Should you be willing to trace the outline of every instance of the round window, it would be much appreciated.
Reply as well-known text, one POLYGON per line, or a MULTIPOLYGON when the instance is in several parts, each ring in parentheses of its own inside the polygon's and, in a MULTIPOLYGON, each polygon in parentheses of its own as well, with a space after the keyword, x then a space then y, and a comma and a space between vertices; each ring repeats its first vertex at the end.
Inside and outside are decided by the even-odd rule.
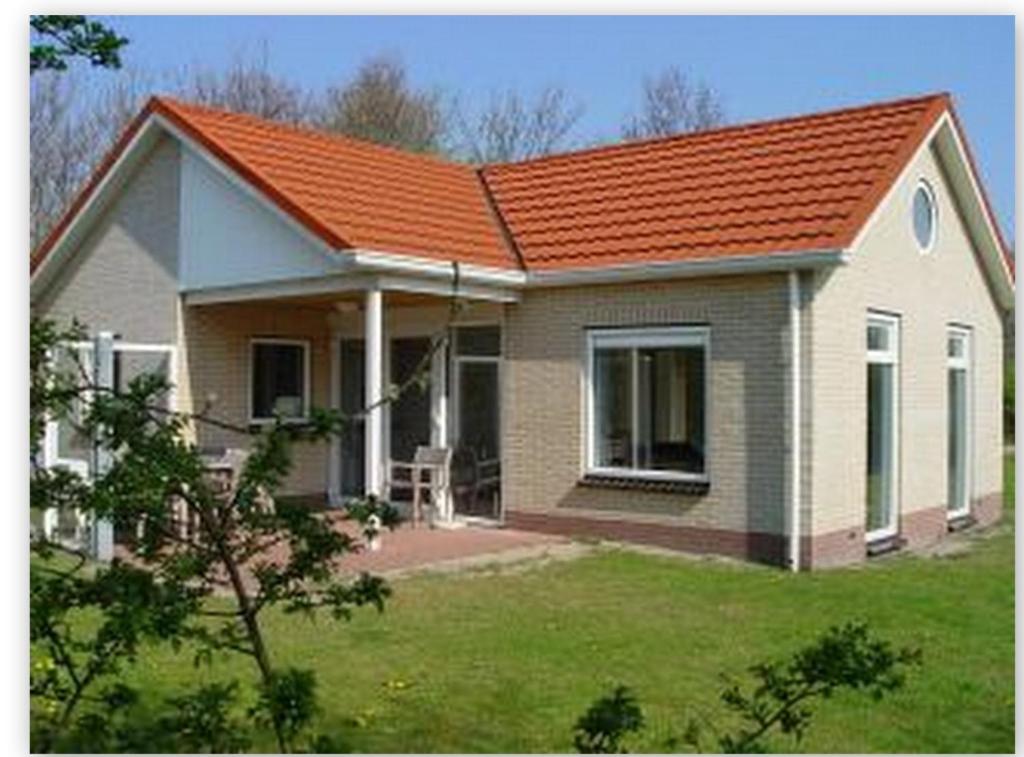
POLYGON ((914 236, 922 252, 930 252, 935 242, 937 227, 937 211, 934 193, 929 184, 922 180, 918 185, 914 193, 912 208, 912 219, 914 236))

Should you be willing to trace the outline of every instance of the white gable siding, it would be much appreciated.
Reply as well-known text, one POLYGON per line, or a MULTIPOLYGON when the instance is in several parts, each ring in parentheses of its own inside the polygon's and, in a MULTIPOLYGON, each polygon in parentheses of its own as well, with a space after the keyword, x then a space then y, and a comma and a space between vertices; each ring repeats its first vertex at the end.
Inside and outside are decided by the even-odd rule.
POLYGON ((190 149, 182 148, 181 219, 181 288, 187 291, 213 287, 242 285, 323 275, 333 268, 328 252, 318 248, 296 228, 239 187, 190 149))
POLYGON ((955 201, 949 182, 933 148, 922 150, 868 227, 846 266, 816 275, 811 310, 811 511, 812 527, 815 534, 863 529, 865 514, 866 460, 866 319, 869 308, 900 315, 899 505, 902 516, 946 505, 947 415, 946 336, 949 323, 971 326, 974 339, 974 429, 972 494, 979 499, 1002 489, 1002 334, 1001 315, 955 201), (913 192, 922 177, 936 192, 939 219, 938 236, 932 252, 922 255, 914 239, 910 217, 913 192))

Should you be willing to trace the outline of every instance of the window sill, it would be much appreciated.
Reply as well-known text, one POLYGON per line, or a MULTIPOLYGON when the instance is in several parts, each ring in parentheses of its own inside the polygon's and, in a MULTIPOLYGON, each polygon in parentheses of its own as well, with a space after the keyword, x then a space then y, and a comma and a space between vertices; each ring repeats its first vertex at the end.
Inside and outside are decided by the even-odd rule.
POLYGON ((877 557, 899 551, 906 545, 906 540, 898 534, 881 537, 867 542, 866 547, 866 556, 869 558, 877 557))
POLYGON ((596 473, 587 473, 578 482, 580 486, 600 488, 608 488, 666 493, 671 493, 703 496, 710 492, 710 482, 706 480, 695 479, 647 478, 638 476, 596 473))

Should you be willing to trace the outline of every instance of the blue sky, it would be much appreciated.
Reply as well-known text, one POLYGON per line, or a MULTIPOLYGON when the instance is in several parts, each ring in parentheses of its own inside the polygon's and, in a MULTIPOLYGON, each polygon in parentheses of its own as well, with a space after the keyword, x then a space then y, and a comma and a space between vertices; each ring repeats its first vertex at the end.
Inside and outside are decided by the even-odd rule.
POLYGON ((952 93, 1006 237, 1014 240, 1014 20, 1010 16, 937 17, 712 17, 399 17, 150 17, 105 17, 132 42, 125 54, 126 64, 157 72, 194 64, 209 68, 226 65, 241 52, 255 53, 265 41, 273 71, 313 89, 346 79, 365 57, 383 52, 401 56, 416 84, 449 88, 469 102, 484 102, 492 91, 514 88, 528 93, 555 83, 577 95, 586 107, 579 131, 583 141, 616 136, 623 117, 636 105, 643 75, 672 64, 718 89, 731 122, 761 119, 942 90, 952 93))

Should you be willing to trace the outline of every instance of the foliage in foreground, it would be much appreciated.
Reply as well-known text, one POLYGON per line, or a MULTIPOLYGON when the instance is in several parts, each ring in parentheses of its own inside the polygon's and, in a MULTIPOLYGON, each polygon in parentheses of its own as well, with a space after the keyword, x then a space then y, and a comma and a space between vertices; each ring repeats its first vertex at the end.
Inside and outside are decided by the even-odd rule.
MULTIPOLYGON (((31 677, 34 751, 49 751, 67 742, 80 751, 132 751, 139 734, 120 726, 136 708, 138 696, 116 678, 148 642, 192 643, 196 665, 211 662, 215 653, 238 653, 253 661, 260 681, 246 714, 251 723, 271 728, 281 752, 303 748, 300 736, 315 713, 315 677, 311 671, 276 665, 259 619, 268 607, 308 616, 323 608, 335 619, 347 619, 357 606, 382 608, 390 589, 380 578, 365 574, 351 581, 335 578, 337 559, 362 547, 357 539, 335 529, 328 518, 304 506, 271 499, 291 469, 290 447, 297 441, 317 441, 337 432, 345 421, 340 415, 318 410, 307 424, 276 423, 265 430, 231 429, 255 437, 234 488, 227 489, 209 476, 189 430, 192 424, 229 425, 203 414, 187 415, 165 410, 166 381, 158 375, 141 375, 117 390, 98 384, 86 365, 56 357, 78 354, 68 346, 84 337, 80 327, 62 331, 49 321, 32 322, 30 368, 31 507, 39 513, 56 512, 60 521, 83 515, 90 523, 109 521, 120 534, 134 534, 128 556, 101 567, 91 563, 82 547, 37 529, 30 542, 34 558, 30 571, 31 640, 38 653, 31 677), (46 421, 62 419, 110 461, 87 479, 66 468, 38 465, 46 421), (229 609, 205 601, 216 592, 231 596, 229 609)), ((168 714, 157 717, 155 731, 180 735, 189 751, 216 751, 241 748, 245 741, 228 710, 235 688, 201 689, 164 704, 168 714), (204 717, 187 720, 180 713, 201 711, 204 717)), ((397 519, 391 506, 373 499, 354 509, 365 519, 375 515, 383 525, 394 525, 397 519)))
MULTIPOLYGON (((809 725, 813 712, 809 705, 814 699, 827 699, 840 689, 867 692, 876 702, 904 685, 907 666, 920 664, 920 650, 908 648, 895 649, 887 642, 872 635, 866 623, 850 622, 829 629, 812 644, 796 652, 789 660, 760 663, 748 668, 755 681, 748 687, 732 679, 721 694, 722 701, 738 722, 729 727, 717 726, 709 719, 690 719, 682 736, 670 738, 666 746, 673 751, 684 745, 698 752, 755 753, 767 751, 766 738, 774 731, 793 738, 798 744, 809 725)), ((625 736, 639 731, 645 725, 642 711, 628 688, 620 685, 610 695, 597 700, 576 723, 574 745, 579 753, 621 753, 625 736)))

